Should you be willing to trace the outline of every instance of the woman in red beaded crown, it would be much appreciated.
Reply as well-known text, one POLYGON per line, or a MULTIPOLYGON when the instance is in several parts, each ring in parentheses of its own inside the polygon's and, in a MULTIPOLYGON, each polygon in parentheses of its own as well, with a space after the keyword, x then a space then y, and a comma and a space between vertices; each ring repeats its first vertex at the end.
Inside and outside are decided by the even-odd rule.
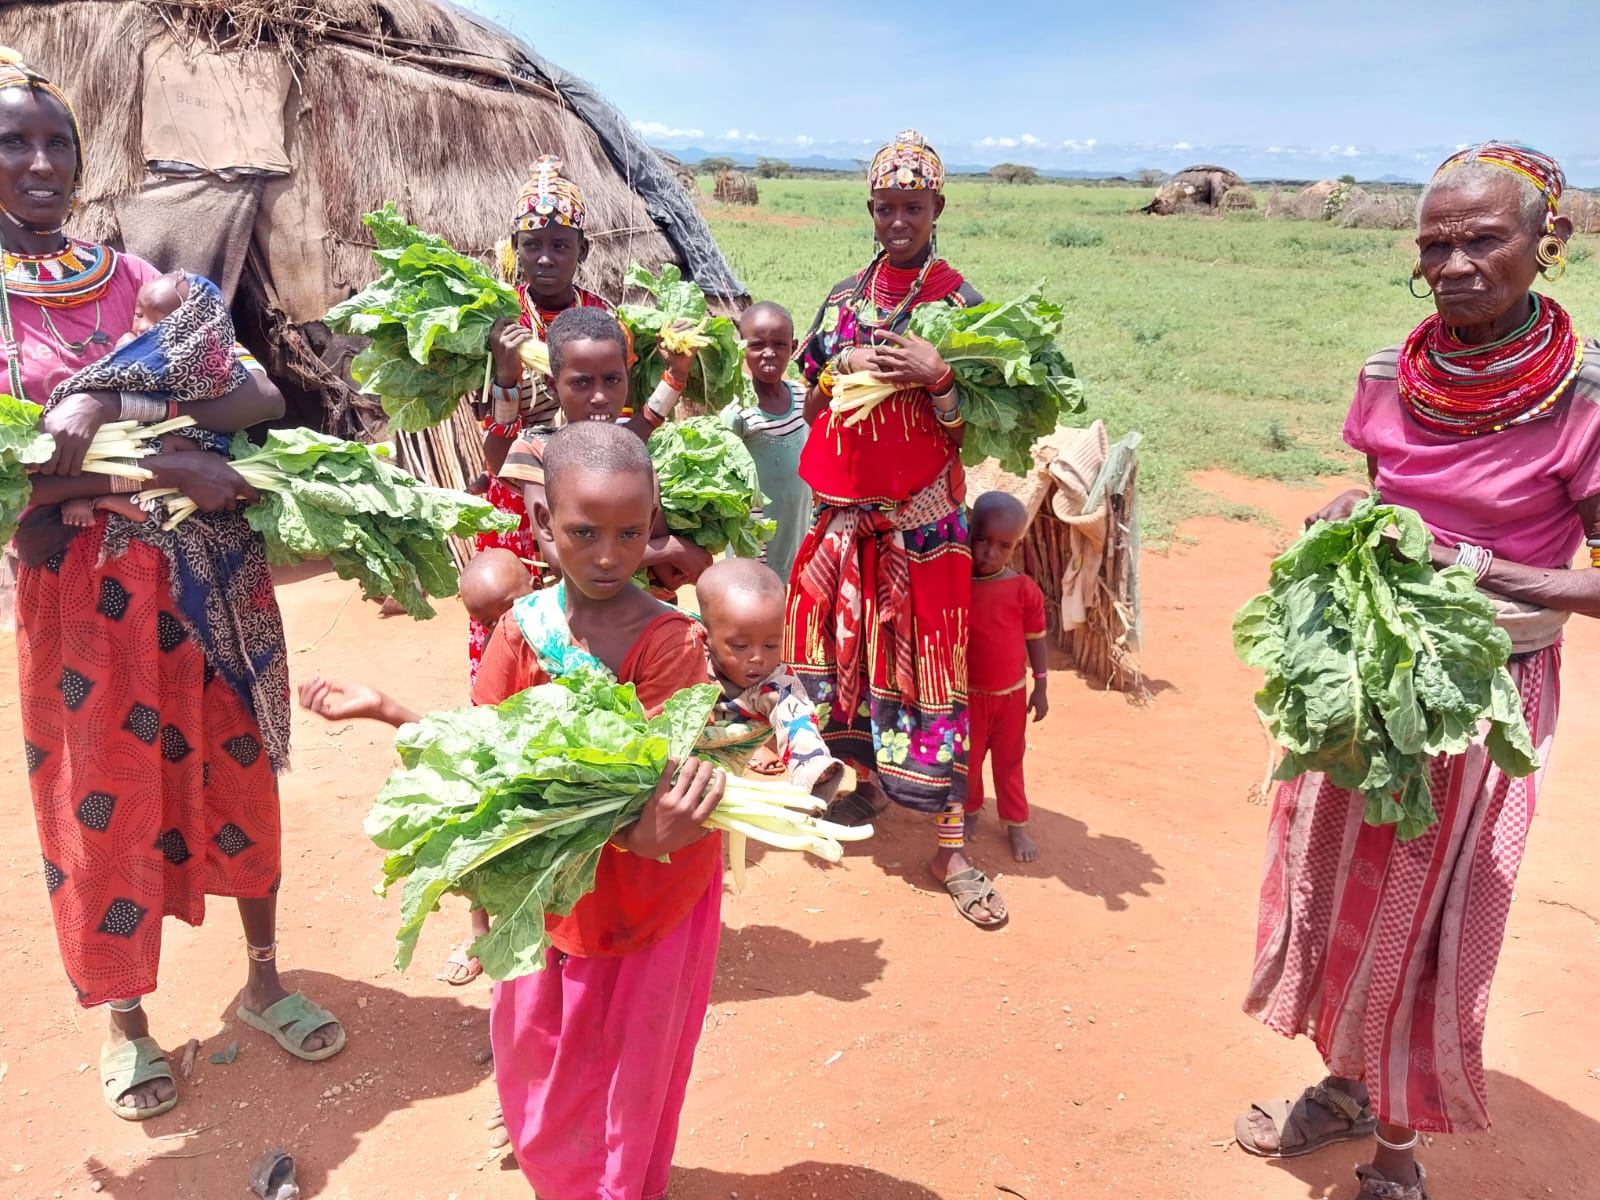
POLYGON ((966 759, 966 658, 971 577, 960 448, 963 435, 962 402, 950 371, 931 344, 907 333, 912 309, 929 303, 969 307, 982 299, 936 250, 935 225, 945 206, 943 163, 921 135, 909 130, 878 152, 870 167, 868 208, 881 249, 865 270, 836 284, 799 350, 809 388, 805 414, 813 422, 799 470, 818 500, 818 520, 798 552, 790 582, 785 657, 817 702, 831 706, 824 735, 833 753, 877 775, 830 806, 830 819, 853 824, 869 820, 887 799, 936 816, 938 845, 930 867, 965 918, 985 928, 1003 923, 1007 909, 988 879, 965 858, 962 785, 966 759), (828 410, 835 378, 863 371, 902 389, 853 427, 828 410))
MULTIPOLYGON (((1346 443, 1366 455, 1373 486, 1384 501, 1416 509, 1434 535, 1433 562, 1470 565, 1496 604, 1513 648, 1509 666, 1541 764, 1547 760, 1557 720, 1561 627, 1571 613, 1600 617, 1600 571, 1566 571, 1584 540, 1600 558, 1600 361, 1556 302, 1530 290, 1538 276, 1559 276, 1572 226, 1557 210, 1565 179, 1555 161, 1525 147, 1494 141, 1457 153, 1440 166, 1421 201, 1413 293, 1432 298, 1436 310, 1404 342, 1367 361, 1343 430, 1346 443)), ((1427 1193, 1414 1152, 1418 1135, 1488 1129, 1482 1046, 1489 992, 1542 772, 1510 779, 1493 764, 1480 740, 1462 754, 1434 760, 1430 782, 1439 821, 1416 840, 1400 842, 1394 825, 1365 825, 1362 798, 1313 773, 1283 784, 1272 809, 1248 1012, 1280 1033, 1312 1037, 1329 1074, 1293 1100, 1258 1104, 1237 1119, 1236 1137, 1245 1150, 1270 1158, 1302 1155, 1335 1141, 1377 1136, 1374 1160, 1358 1169, 1360 1200, 1422 1200, 1427 1193)), ((1340 519, 1367 493, 1347 492, 1310 519, 1340 519)))

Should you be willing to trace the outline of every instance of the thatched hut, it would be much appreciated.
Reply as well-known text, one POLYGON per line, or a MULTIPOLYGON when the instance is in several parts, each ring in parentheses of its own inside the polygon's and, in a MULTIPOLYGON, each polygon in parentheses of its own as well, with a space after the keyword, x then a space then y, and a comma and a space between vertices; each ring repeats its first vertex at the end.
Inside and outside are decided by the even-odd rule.
POLYGON ((746 173, 725 168, 717 174, 714 187, 714 197, 720 202, 727 204, 758 205, 759 200, 757 185, 746 173))
POLYGON ((665 151, 657 150, 656 152, 683 190, 692 197, 697 197, 700 193, 698 177, 693 167, 683 162, 673 155, 665 151))
MULTIPOLYGON (((1154 199, 1140 211, 1157 215, 1172 215, 1182 213, 1211 213, 1219 210, 1231 190, 1242 189, 1247 197, 1250 192, 1243 179, 1228 169, 1212 165, 1195 165, 1178 172, 1158 190, 1154 199)), ((1228 207, 1254 207, 1253 197, 1248 206, 1240 205, 1237 193, 1228 207)))
MULTIPOLYGON (((693 204, 665 164, 593 90, 493 24, 434 0, 171 0, 15 0, 0 6, 0 42, 17 48, 73 96, 87 140, 87 173, 75 233, 125 246, 166 268, 185 267, 216 278, 233 301, 239 332, 284 388, 292 419, 349 435, 377 432, 382 415, 372 398, 357 396, 342 377, 353 347, 330 335, 319 319, 328 308, 374 278, 362 214, 392 199, 414 223, 487 260, 505 231, 512 199, 538 153, 559 153, 586 193, 593 247, 579 280, 616 297, 628 262, 676 262, 711 294, 735 301, 743 292, 693 204)), ((417 464, 448 484, 476 471, 467 463, 417 464)))

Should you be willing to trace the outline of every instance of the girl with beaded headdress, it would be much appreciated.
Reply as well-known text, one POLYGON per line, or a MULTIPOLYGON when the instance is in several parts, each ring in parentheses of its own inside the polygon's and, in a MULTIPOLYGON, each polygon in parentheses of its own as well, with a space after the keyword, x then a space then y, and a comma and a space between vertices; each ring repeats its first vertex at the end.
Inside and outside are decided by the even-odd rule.
POLYGON ((58 387, 106 358, 134 320, 137 293, 159 273, 144 260, 63 233, 83 176, 83 139, 65 94, 8 50, 0 50, 0 346, 9 394, 46 405, 40 427, 55 438, 55 455, 30 479, 30 509, 17 540, 18 667, 28 780, 44 861, 44 878, 66 974, 82 1006, 107 1006, 111 1021, 99 1068, 104 1101, 120 1118, 141 1120, 169 1110, 178 1100, 174 1074, 148 1028, 141 998, 157 989, 165 917, 200 924, 210 895, 236 899, 245 933, 248 971, 237 1014, 298 1058, 324 1060, 343 1048, 346 1033, 325 1009, 283 987, 276 970, 276 899, 280 880, 281 830, 276 772, 286 764, 289 728, 287 654, 262 541, 237 510, 237 498, 253 494, 222 453, 232 433, 283 415, 283 399, 255 363, 242 361, 224 394, 184 403, 137 394, 58 387), (196 502, 200 511, 176 531, 104 512, 68 540, 56 538, 50 506, 102 492, 105 478, 81 471, 86 448, 101 425, 119 419, 156 420, 176 407, 196 421, 199 439, 174 438, 140 464, 196 502))
POLYGON ((981 297, 937 252, 935 228, 945 204, 942 160, 920 134, 908 130, 878 152, 870 167, 867 207, 881 248, 866 268, 834 286, 799 350, 812 426, 799 469, 818 501, 816 524, 798 552, 790 581, 785 659, 829 713, 824 735, 836 757, 852 761, 867 778, 830 808, 830 819, 848 823, 869 821, 887 800, 936 816, 937 841, 931 869, 965 918, 986 928, 1003 922, 1006 908, 987 877, 965 858, 963 813, 966 754, 966 663, 971 573, 960 449, 963 436, 962 400, 950 371, 931 344, 907 333, 911 312, 920 304, 971 306, 981 297), (864 370, 902 389, 858 426, 848 426, 827 410, 836 376, 864 370))
MULTIPOLYGON (((1558 211, 1565 180, 1556 161, 1524 146, 1491 141, 1454 154, 1439 167, 1421 200, 1412 292, 1435 308, 1404 341, 1365 362, 1344 428, 1344 440, 1367 458, 1373 489, 1383 501, 1416 509, 1433 535, 1432 563, 1466 565, 1495 604, 1511 646, 1510 668, 1540 769, 1515 779, 1496 766, 1481 738, 1432 764, 1431 793, 1438 820, 1419 837, 1400 842, 1394 825, 1366 825, 1362 797, 1313 772, 1283 784, 1274 799, 1260 902, 1255 966, 1245 1008, 1283 1035, 1313 1037, 1328 1074, 1294 1099, 1259 1103, 1236 1120, 1236 1139, 1252 1154, 1295 1157, 1336 1141, 1375 1138, 1374 1160, 1358 1168, 1359 1200, 1426 1200, 1425 1175, 1414 1154, 1419 1135, 1488 1129, 1483 1048, 1488 999, 1518 872, 1556 726, 1563 623, 1573 614, 1600 616, 1600 571, 1566 570, 1584 541, 1600 566, 1600 344, 1581 338, 1561 305, 1531 287, 1561 275, 1572 224, 1558 211)), ((1342 519, 1368 489, 1343 494, 1310 519, 1342 519)), ((1497 1190, 1510 1196, 1526 1190, 1509 1178, 1497 1190)))
MULTIPOLYGON (((575 275, 590 251, 585 234, 586 210, 581 189, 562 173, 562 161, 554 155, 540 156, 513 206, 511 235, 501 250, 501 274, 514 280, 521 310, 518 320, 497 322, 491 330, 489 344, 494 372, 489 391, 483 448, 489 477, 487 498, 498 509, 519 517, 516 531, 477 535, 477 548, 506 548, 531 564, 536 556, 520 488, 498 478, 510 448, 524 428, 547 428, 559 420, 559 407, 548 381, 523 368, 517 349, 530 338, 545 340, 550 321, 570 307, 592 307, 615 311, 609 301, 575 284, 575 275)), ((476 621, 469 622, 469 673, 474 677, 489 633, 476 621)), ((445 969, 450 983, 466 982, 474 972, 453 960, 445 969)))

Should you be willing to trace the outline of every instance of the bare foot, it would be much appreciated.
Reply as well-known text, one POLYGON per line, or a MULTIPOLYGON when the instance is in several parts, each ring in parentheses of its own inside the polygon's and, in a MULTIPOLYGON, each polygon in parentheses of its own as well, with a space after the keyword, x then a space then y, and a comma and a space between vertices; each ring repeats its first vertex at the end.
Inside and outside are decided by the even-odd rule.
POLYGON ((1013 857, 1016 862, 1030 862, 1037 861, 1040 856, 1040 851, 1023 826, 1013 825, 1008 830, 1013 857))
MULTIPOLYGON (((948 880, 951 876, 975 866, 967 858, 962 850, 954 849, 940 849, 935 855, 932 864, 933 874, 941 881, 948 880)), ((1005 918, 1008 910, 997 892, 989 898, 987 904, 980 903, 975 907, 973 915, 982 918, 985 912, 995 921, 1005 918)))
POLYGON ((90 498, 77 498, 61 503, 61 517, 63 524, 75 527, 87 527, 94 523, 94 500, 90 498))
MULTIPOLYGON (((172 1099, 176 1094, 175 1083, 169 1079, 157 1079, 140 1084, 121 1093, 117 1100, 124 1106, 139 1109, 154 1108, 172 1099)), ((110 1012, 108 1044, 117 1045, 150 1035, 147 1017, 142 1007, 127 1013, 110 1012)))
POLYGON ((964 838, 970 841, 975 837, 978 827, 978 811, 968 813, 964 815, 964 838))

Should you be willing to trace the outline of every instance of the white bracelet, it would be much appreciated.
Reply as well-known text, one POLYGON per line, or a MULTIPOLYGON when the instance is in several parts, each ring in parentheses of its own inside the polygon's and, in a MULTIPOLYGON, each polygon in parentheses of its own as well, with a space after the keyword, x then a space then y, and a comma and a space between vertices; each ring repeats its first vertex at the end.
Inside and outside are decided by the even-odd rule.
POLYGON ((121 390, 119 394, 119 420, 135 420, 141 423, 163 421, 167 415, 167 405, 157 398, 121 390))
POLYGON ((664 421, 670 419, 681 393, 675 391, 669 386, 658 386, 656 393, 651 396, 647 402, 646 407, 664 421))
POLYGON ((1487 576, 1494 557, 1493 552, 1485 547, 1466 542, 1461 542, 1457 544, 1456 565, 1464 566, 1472 570, 1476 580, 1480 582, 1487 576))

